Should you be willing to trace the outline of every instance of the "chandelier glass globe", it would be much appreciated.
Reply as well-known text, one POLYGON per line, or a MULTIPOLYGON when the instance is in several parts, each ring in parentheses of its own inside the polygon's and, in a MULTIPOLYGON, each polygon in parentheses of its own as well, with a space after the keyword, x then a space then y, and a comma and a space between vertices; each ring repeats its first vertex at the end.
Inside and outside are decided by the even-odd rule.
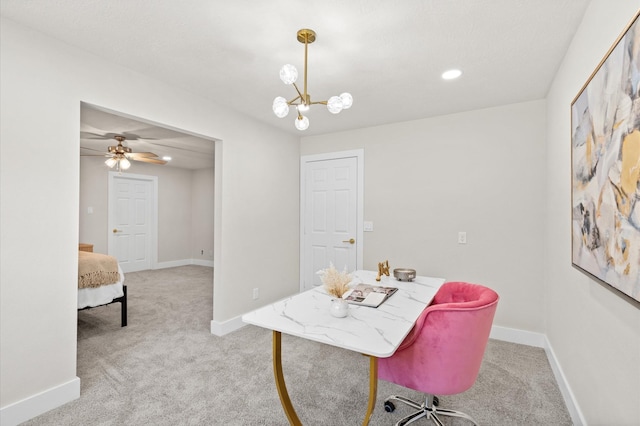
POLYGON ((343 100, 338 96, 332 96, 327 102, 327 110, 333 114, 337 114, 342 111, 343 107, 344 109, 343 100))
POLYGON ((296 118, 295 122, 295 126, 297 129, 302 131, 307 129, 309 126, 309 121, 307 117, 305 116, 300 116, 296 118))
POLYGON ((277 117, 282 118, 288 115, 289 111, 289 107, 285 98, 281 97, 276 97, 274 100, 272 108, 274 113, 277 117))
POLYGON ((281 68, 280 73, 280 77, 282 81, 286 84, 292 84, 296 81, 298 76, 298 72, 294 65, 288 64, 286 64, 281 68))
POLYGON ((353 102, 353 98, 351 94, 346 92, 340 95, 343 105, 343 109, 348 109, 352 106, 353 102))

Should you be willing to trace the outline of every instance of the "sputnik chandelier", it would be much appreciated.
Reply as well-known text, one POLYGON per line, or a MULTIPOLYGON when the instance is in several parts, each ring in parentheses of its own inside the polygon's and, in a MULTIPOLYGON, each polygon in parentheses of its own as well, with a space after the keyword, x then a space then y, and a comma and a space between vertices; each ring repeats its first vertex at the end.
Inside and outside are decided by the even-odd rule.
POLYGON ((273 110, 276 116, 280 118, 286 117, 289 112, 289 106, 295 106, 297 110, 297 116, 295 120, 295 125, 298 130, 306 130, 309 126, 309 119, 301 113, 308 111, 311 105, 319 104, 326 105, 328 110, 333 114, 337 114, 343 110, 351 107, 353 100, 351 94, 345 92, 338 96, 332 96, 326 101, 318 101, 312 102, 309 94, 307 90, 307 57, 308 45, 312 43, 316 40, 316 34, 313 30, 307 29, 302 29, 297 32, 297 40, 305 45, 304 66, 304 75, 303 92, 301 92, 295 82, 298 76, 298 71, 293 65, 289 64, 284 65, 280 71, 280 77, 283 82, 288 85, 293 85, 297 93, 296 97, 289 101, 282 97, 276 97, 273 103, 273 110))

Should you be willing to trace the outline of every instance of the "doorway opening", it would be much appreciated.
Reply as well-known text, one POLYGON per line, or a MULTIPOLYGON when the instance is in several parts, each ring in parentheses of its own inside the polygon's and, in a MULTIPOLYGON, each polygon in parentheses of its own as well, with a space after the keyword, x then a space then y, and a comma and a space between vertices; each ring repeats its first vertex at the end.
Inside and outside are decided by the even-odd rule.
MULTIPOLYGON (((216 160, 216 150, 221 150, 221 140, 89 104, 81 102, 80 135, 79 242, 90 244, 94 252, 112 255, 117 258, 140 259, 145 261, 134 270, 157 269, 186 265, 214 266, 215 247, 219 247, 219 233, 214 232, 219 216, 221 198, 217 194, 221 175, 220 159, 216 160), (126 180, 142 183, 131 189, 135 192, 142 188, 147 195, 146 201, 132 196, 129 203, 120 203, 120 206, 136 204, 140 207, 129 212, 129 222, 148 222, 144 232, 136 234, 140 244, 125 247, 117 245, 131 240, 130 236, 116 241, 127 233, 109 216, 109 192, 126 180), (152 153, 158 158, 170 157, 164 165, 131 159, 129 169, 117 172, 105 165, 109 152, 109 147, 118 144, 113 135, 125 136, 123 144, 133 152, 145 155, 152 153), (115 255, 123 250, 128 250, 127 256, 115 255)), ((117 214, 119 204, 117 200, 114 205, 117 214)), ((123 272, 128 272, 127 267, 122 265, 123 272)), ((208 303, 213 307, 213 297, 208 303)))
MULTIPOLYGON (((122 236, 110 215, 109 202, 109 183, 114 183, 108 174, 126 177, 149 176, 155 179, 155 193, 149 194, 155 203, 147 209, 132 211, 131 214, 145 213, 150 215, 152 229, 148 243, 158 242, 158 247, 145 257, 151 261, 148 267, 154 269, 193 263, 214 267, 215 216, 215 198, 216 174, 215 161, 216 139, 128 115, 93 105, 81 103, 80 141, 80 183, 79 230, 80 242, 92 244, 95 252, 108 254, 115 253, 121 248, 113 245, 118 241, 123 242, 127 238, 114 238, 113 228, 118 237, 122 236), (153 154, 161 159, 166 157, 166 164, 150 164, 133 158, 128 169, 115 172, 104 163, 109 157, 108 149, 114 145, 114 135, 125 136, 125 147, 142 156, 153 154)), ((130 250, 141 250, 145 238, 139 237, 139 245, 132 244, 130 250)), ((136 203, 140 206, 147 206, 138 199, 136 203)))

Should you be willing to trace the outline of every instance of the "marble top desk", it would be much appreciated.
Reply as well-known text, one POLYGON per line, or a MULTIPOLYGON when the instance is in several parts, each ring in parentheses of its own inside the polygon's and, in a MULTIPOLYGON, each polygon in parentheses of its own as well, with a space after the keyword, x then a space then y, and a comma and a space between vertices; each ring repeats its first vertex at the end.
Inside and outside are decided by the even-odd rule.
POLYGON ((444 279, 418 276, 411 282, 401 282, 392 277, 383 276, 380 282, 375 282, 376 272, 370 271, 357 271, 352 274, 354 278, 352 284, 363 282, 369 284, 398 287, 398 291, 377 308, 350 305, 347 318, 336 318, 331 315, 329 309, 331 298, 322 287, 317 287, 266 306, 246 314, 242 317, 244 322, 273 330, 273 361, 276 384, 283 408, 291 425, 301 425, 289 398, 282 372, 281 355, 281 333, 295 336, 362 353, 370 357, 370 379, 369 402, 363 425, 367 425, 374 408, 377 391, 377 358, 391 356, 399 346, 410 331, 424 308, 430 303, 438 289, 444 283, 444 279))

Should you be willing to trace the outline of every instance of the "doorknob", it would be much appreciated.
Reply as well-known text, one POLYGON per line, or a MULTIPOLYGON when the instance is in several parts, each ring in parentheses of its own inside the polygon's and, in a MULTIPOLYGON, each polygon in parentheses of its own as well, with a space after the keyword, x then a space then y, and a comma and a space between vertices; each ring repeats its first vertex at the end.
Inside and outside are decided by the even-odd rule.
POLYGON ((118 229, 114 228, 112 232, 115 234, 115 233, 120 232, 118 229))
POLYGON ((344 240, 341 242, 353 244, 355 243, 355 239, 353 238, 352 238, 348 240, 344 240))

